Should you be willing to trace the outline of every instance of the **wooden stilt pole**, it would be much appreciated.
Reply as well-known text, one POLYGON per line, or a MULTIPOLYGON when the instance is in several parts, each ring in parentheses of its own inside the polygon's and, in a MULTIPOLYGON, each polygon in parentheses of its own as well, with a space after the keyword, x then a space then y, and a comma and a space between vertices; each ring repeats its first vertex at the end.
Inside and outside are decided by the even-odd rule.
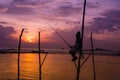
POLYGON ((21 40, 23 33, 24 29, 23 28, 19 37, 19 41, 18 50, 18 80, 20 80, 20 52, 21 44, 21 40))
POLYGON ((86 4, 86 0, 84 0, 83 15, 82 22, 82 35, 81 46, 82 46, 80 50, 78 62, 77 73, 76 80, 79 80, 80 68, 81 60, 81 56, 83 56, 83 51, 82 53, 83 46, 83 42, 84 30, 84 26, 85 14, 86 4))
POLYGON ((41 57, 40 44, 40 31, 38 34, 39 39, 38 42, 39 54, 39 80, 42 80, 42 70, 41 61, 41 57))
POLYGON ((93 44, 92 33, 91 34, 91 38, 90 36, 91 42, 91 46, 92 50, 91 48, 92 56, 93 68, 94 80, 96 80, 96 75, 95 68, 94 55, 94 49, 93 44))

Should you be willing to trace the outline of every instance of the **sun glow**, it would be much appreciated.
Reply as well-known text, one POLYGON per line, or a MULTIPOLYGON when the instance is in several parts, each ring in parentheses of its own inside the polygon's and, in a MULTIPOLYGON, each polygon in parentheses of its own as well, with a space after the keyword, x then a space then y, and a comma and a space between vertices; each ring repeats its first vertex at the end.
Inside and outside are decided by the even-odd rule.
POLYGON ((31 42, 35 42, 35 37, 33 36, 27 36, 25 40, 25 41, 33 43, 31 42))
MULTIPOLYGON (((39 36, 38 33, 32 32, 34 33, 24 33, 23 36, 23 41, 31 43, 38 43, 39 39, 38 41, 39 36)), ((40 35, 40 41, 41 43, 50 42, 50 40, 49 35, 50 37, 52 33, 50 31, 48 32, 41 32, 40 35)))

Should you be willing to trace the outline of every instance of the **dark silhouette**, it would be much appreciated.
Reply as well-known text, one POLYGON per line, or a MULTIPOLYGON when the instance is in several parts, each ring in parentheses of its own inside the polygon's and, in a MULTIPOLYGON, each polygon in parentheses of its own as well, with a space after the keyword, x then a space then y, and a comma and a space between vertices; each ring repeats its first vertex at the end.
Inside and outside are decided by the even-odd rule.
POLYGON ((21 42, 22 37, 24 30, 24 28, 23 28, 19 37, 19 41, 18 50, 18 80, 20 80, 20 54, 21 42))
POLYGON ((70 48, 70 51, 69 51, 72 56, 73 60, 72 58, 72 61, 76 61, 77 59, 77 58, 75 54, 77 53, 75 52, 80 52, 82 45, 81 47, 81 42, 82 40, 79 30, 76 34, 76 38, 75 45, 74 46, 70 46, 71 50, 70 48))

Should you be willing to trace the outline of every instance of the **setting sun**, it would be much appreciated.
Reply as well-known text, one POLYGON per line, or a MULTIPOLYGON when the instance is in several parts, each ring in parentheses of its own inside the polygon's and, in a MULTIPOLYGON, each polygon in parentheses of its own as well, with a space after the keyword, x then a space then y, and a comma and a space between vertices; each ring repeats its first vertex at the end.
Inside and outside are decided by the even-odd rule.
POLYGON ((35 42, 35 37, 33 36, 27 36, 25 40, 28 42, 35 42))

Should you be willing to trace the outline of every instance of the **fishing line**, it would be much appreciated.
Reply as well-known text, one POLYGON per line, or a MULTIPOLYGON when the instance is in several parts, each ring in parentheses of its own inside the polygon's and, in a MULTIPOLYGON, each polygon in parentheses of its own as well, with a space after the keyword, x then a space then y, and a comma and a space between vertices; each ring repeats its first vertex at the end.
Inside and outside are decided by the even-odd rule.
POLYGON ((66 44, 70 47, 70 46, 66 40, 55 30, 52 26, 50 26, 56 33, 66 44))

